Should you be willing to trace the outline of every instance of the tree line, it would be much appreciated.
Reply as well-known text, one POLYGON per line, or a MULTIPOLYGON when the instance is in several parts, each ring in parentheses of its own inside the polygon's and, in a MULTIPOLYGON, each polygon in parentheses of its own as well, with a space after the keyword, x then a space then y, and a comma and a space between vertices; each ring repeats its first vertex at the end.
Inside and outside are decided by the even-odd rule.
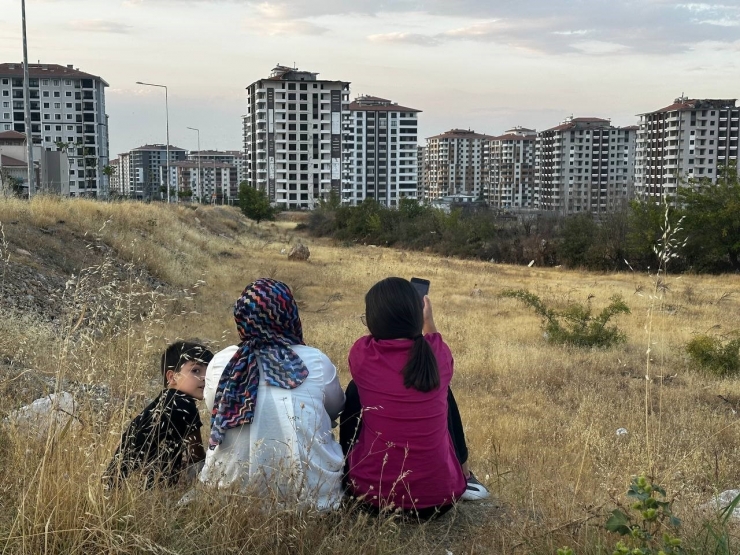
POLYGON ((736 168, 730 165, 722 170, 715 185, 706 179, 690 181, 662 204, 636 200, 621 210, 596 218, 586 213, 563 217, 543 215, 519 215, 515 217, 485 209, 453 208, 449 213, 403 198, 397 209, 390 209, 369 198, 357 207, 342 206, 338 198, 333 196, 313 211, 304 227, 314 236, 333 237, 344 244, 363 243, 425 251, 447 256, 454 256, 514 264, 560 265, 599 271, 657 269, 662 257, 670 257, 669 270, 715 273, 740 271, 740 185, 736 168))

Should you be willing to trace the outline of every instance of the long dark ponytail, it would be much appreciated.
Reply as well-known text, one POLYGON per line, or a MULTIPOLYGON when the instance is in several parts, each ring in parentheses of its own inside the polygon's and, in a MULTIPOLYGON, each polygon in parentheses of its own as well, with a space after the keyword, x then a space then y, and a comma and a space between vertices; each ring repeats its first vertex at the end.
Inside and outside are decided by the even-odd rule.
POLYGON ((405 386, 423 392, 427 392, 439 387, 440 383, 439 371, 436 358, 429 344, 422 336, 423 322, 423 301, 408 280, 396 277, 389 277, 375 284, 365 296, 367 327, 375 339, 412 339, 413 343, 408 360, 402 371, 405 386))

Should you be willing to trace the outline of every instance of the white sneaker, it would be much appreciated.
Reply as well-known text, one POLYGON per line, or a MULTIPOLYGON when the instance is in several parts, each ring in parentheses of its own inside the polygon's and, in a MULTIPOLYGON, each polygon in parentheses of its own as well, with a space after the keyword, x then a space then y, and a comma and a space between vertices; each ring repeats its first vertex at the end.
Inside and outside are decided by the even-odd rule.
POLYGON ((490 493, 487 489, 475 476, 471 471, 467 480, 467 486, 465 492, 462 494, 461 499, 467 501, 473 501, 486 499, 490 497, 490 493))

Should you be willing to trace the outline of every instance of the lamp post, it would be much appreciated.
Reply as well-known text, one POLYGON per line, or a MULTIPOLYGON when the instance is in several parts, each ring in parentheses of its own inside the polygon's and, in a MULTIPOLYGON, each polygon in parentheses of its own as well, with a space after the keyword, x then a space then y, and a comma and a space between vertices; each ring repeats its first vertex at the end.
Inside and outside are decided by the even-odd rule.
POLYGON ((30 90, 27 45, 26 20, 25 0, 21 0, 22 14, 23 62, 23 72, 24 76, 23 85, 25 116, 25 125, 27 152, 29 199, 35 194, 35 176, 33 154, 33 142, 31 130, 30 95, 30 90))
POLYGON ((166 149, 166 171, 167 193, 167 202, 170 203, 170 159, 169 146, 170 146, 169 131, 168 98, 168 90, 166 85, 156 84, 141 82, 136 82, 136 84, 155 87, 164 88, 165 92, 166 114, 166 138, 167 142, 166 149))
POLYGON ((200 133, 199 129, 191 127, 187 127, 187 129, 197 131, 197 137, 198 159, 198 189, 202 189, 202 174, 201 165, 202 155, 200 145, 200 133))

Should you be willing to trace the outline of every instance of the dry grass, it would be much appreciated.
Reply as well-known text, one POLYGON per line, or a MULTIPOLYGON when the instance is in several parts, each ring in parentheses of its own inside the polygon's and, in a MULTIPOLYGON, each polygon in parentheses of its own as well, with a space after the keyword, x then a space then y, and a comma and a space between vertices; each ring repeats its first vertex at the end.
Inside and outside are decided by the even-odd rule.
MULTIPOLYGON (((343 248, 301 237, 313 252, 309 263, 290 263, 280 252, 293 240, 293 222, 251 224, 232 209, 171 207, 125 203, 109 204, 36 198, 31 204, 0 200, 0 220, 11 233, 14 221, 47 230, 95 236, 113 248, 118 258, 132 262, 130 280, 117 288, 119 316, 103 337, 95 333, 96 321, 72 334, 73 318, 60 330, 7 318, 0 320, 0 356, 13 362, 7 374, 0 374, 0 405, 5 413, 23 403, 23 368, 49 378, 60 374, 77 382, 109 385, 112 397, 104 404, 82 398, 81 430, 44 441, 7 429, 0 433, 0 545, 5 553, 347 553, 553 553, 557 547, 569 543, 579 554, 604 552, 603 516, 612 496, 623 493, 632 475, 647 470, 677 499, 675 512, 686 519, 686 537, 694 536, 703 517, 695 508, 715 491, 739 487, 740 387, 735 380, 709 378, 691 368, 682 347, 696 332, 737 330, 740 301, 738 277, 668 276, 666 293, 655 296, 655 276, 636 274, 599 274, 485 264, 368 247, 343 248), (411 526, 344 513, 332 515, 301 514, 275 509, 263 514, 247 499, 227 502, 206 495, 187 507, 175 506, 182 492, 122 492, 110 498, 103 492, 98 477, 114 448, 123 425, 157 391, 156 358, 166 342, 178 337, 201 337, 219 348, 235 340, 230 307, 246 283, 266 274, 292 285, 301 307, 307 342, 322 349, 337 364, 344 384, 349 379, 345 360, 350 346, 365 330, 360 322, 364 293, 378 280, 391 275, 428 277, 438 325, 455 355, 457 373, 453 383, 466 428, 473 470, 487 483, 504 507, 462 505, 456 515, 425 526, 411 526), (599 310, 615 292, 624 296, 633 313, 616 321, 628 334, 627 344, 611 351, 584 351, 545 344, 537 319, 515 301, 496 296, 506 288, 527 288, 556 307, 589 298, 599 310), (141 266, 173 288, 142 298, 134 266, 141 266), (646 365, 650 327, 652 363, 646 365), (620 426, 630 431, 625 437, 615 435, 620 426)), ((15 247, 33 249, 19 234, 9 233, 11 258, 15 247)))

